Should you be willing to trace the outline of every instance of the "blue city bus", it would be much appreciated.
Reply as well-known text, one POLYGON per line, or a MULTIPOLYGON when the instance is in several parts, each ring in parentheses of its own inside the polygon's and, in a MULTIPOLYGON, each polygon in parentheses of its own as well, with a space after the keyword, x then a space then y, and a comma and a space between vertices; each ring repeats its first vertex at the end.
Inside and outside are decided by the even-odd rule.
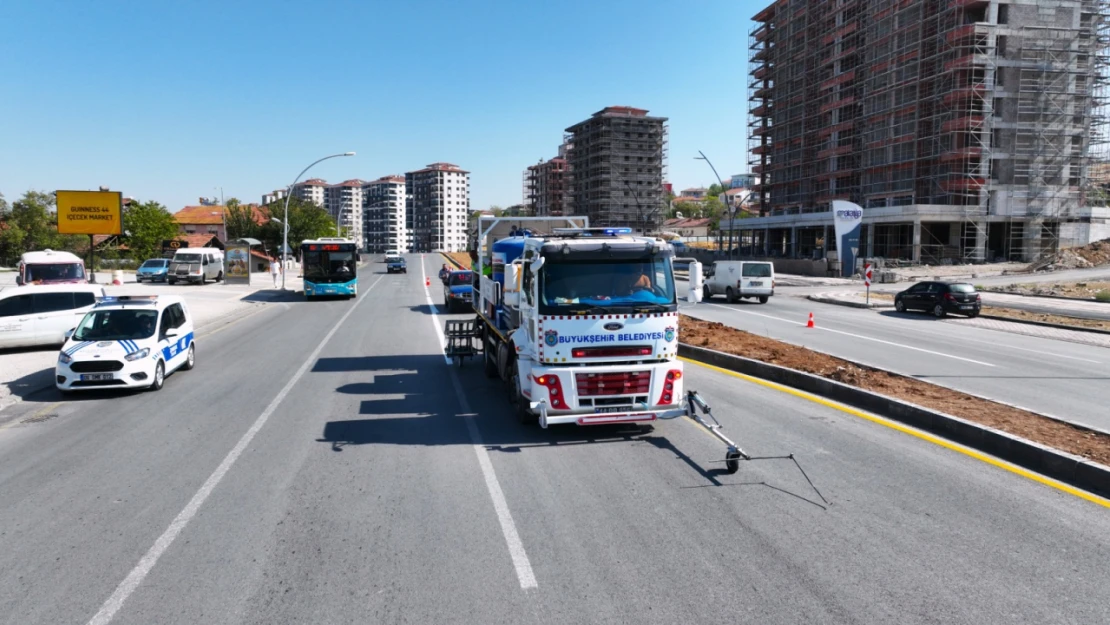
POLYGON ((359 257, 356 243, 349 239, 339 238, 322 238, 302 241, 301 252, 302 272, 306 299, 325 296, 345 296, 350 298, 357 296, 357 266, 359 257))

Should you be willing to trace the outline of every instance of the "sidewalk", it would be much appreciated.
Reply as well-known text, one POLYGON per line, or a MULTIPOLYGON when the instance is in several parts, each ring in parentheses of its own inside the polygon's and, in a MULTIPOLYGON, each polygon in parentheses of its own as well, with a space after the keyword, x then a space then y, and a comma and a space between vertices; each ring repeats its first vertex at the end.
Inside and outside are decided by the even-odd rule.
MULTIPOLYGON (((979 317, 974 319, 964 318, 946 318, 945 322, 1042 338, 1065 341, 1100 347, 1110 348, 1110 334, 1052 327, 1028 323, 990 318, 979 317)), ((859 308, 868 308, 863 292, 826 292, 808 296, 809 301, 859 308)), ((869 308, 878 309, 893 309, 893 302, 877 301, 873 299, 869 308)))

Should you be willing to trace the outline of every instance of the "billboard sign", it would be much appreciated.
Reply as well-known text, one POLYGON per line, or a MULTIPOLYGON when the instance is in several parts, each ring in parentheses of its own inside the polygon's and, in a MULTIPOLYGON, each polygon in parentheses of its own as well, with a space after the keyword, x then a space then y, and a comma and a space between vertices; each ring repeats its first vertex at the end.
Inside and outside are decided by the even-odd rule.
POLYGON ((250 246, 247 242, 233 241, 226 244, 224 261, 225 265, 225 283, 250 285, 250 246))
POLYGON ((862 224, 863 209, 858 204, 841 200, 832 200, 831 205, 834 216, 834 227, 837 249, 843 277, 849 277, 854 274, 855 260, 859 249, 862 224))
POLYGON ((58 229, 59 234, 112 235, 119 235, 123 233, 122 222, 122 196, 121 192, 101 191, 66 191, 58 190, 56 194, 58 229))
POLYGON ((180 240, 163 240, 162 245, 162 257, 164 258, 171 259, 179 248, 187 247, 187 243, 180 240))

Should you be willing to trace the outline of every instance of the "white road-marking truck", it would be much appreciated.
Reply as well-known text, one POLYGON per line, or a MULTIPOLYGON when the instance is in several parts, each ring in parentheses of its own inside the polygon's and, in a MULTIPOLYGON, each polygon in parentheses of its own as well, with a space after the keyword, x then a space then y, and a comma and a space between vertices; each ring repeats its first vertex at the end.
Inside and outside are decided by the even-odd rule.
POLYGON ((480 282, 474 290, 473 302, 486 375, 505 380, 517 417, 525 423, 589 425, 652 421, 686 415, 682 386, 683 365, 678 359, 678 307, 670 244, 659 238, 633 236, 629 228, 589 228, 587 218, 481 218, 477 224, 475 272, 480 282))

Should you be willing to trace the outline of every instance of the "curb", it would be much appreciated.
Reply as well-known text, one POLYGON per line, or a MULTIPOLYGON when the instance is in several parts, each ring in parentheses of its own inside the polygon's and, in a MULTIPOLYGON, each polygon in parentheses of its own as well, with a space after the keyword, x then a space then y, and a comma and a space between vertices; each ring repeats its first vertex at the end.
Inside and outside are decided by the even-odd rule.
POLYGON ((1110 467, 1105 466, 1022 438, 959 418, 818 376, 755 360, 680 343, 678 351, 679 355, 696 361, 781 384, 889 418, 988 454, 1024 468, 1104 497, 1110 496, 1110 467))
POLYGON ((980 293, 986 293, 1001 294, 1031 298, 1036 298, 1067 301, 1093 303, 1104 305, 1110 305, 1110 302, 1101 301, 1094 298, 1088 299, 1084 299, 1072 297, 1037 294, 1029 294, 1007 291, 984 290, 980 293))
POLYGON ((869 305, 864 302, 855 302, 847 300, 842 300, 820 295, 822 294, 811 294, 806 299, 817 302, 856 308, 865 309, 893 308, 893 304, 883 304, 873 303, 869 305))
POLYGON ((1045 327, 1055 329, 1110 335, 1110 330, 1106 330, 1079 326, 1074 326, 1030 320, 1015 319, 1008 317, 981 313, 978 317, 982 318, 1045 327))

